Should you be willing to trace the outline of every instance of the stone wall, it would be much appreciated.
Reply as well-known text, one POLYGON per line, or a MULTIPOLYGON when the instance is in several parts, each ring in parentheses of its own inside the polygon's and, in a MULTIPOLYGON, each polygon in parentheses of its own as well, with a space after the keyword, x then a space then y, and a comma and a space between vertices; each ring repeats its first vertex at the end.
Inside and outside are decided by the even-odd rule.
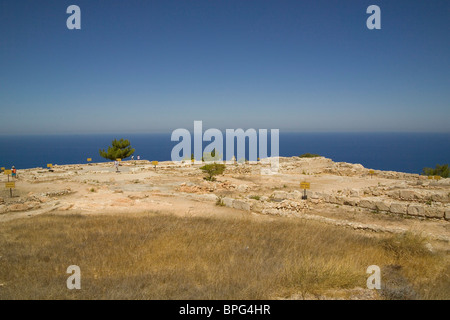
POLYGON ((356 190, 352 196, 348 195, 328 194, 317 192, 308 192, 308 201, 301 200, 302 194, 300 191, 287 192, 285 191, 274 191, 270 198, 272 201, 261 201, 250 199, 235 199, 227 197, 222 199, 222 202, 225 206, 247 211, 251 211, 274 214, 278 210, 284 210, 302 212, 308 208, 308 203, 313 204, 322 202, 336 205, 356 207, 376 212, 380 212, 419 217, 433 218, 450 220, 450 205, 438 202, 430 204, 410 201, 394 200, 388 197, 377 196, 358 196, 356 190))

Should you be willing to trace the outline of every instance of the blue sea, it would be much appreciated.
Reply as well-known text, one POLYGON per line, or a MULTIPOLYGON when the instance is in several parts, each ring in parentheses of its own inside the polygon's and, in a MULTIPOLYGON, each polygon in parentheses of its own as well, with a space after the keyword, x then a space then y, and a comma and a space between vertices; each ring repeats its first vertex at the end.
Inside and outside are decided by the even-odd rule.
MULTIPOLYGON (((360 163, 367 168, 414 173, 420 173, 424 167, 433 167, 437 164, 450 163, 450 133, 284 133, 280 131, 280 156, 296 156, 305 153, 316 153, 340 162, 360 163)), ((171 133, 163 134, 95 135, 0 136, 1 153, 0 158, 0 167, 9 168, 14 165, 18 169, 41 167, 46 167, 46 163, 59 164, 65 164, 86 163, 86 158, 92 158, 92 162, 106 162, 99 154, 99 149, 106 149, 114 138, 124 138, 130 140, 132 147, 136 149, 135 158, 139 155, 142 159, 162 161, 170 160, 172 148, 179 142, 171 142, 171 133)))

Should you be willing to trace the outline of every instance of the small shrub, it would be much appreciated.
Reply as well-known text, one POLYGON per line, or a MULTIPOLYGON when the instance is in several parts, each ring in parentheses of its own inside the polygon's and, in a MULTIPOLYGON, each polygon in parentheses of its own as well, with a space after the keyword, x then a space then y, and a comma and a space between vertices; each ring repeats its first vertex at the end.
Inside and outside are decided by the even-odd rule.
POLYGON ((219 196, 216 201, 216 206, 225 206, 224 202, 223 201, 223 197, 219 196))
POLYGON ((321 156, 317 154, 316 154, 307 153, 303 154, 297 157, 302 158, 308 158, 321 157, 321 156))
POLYGON ((207 175, 204 179, 208 181, 213 181, 217 180, 214 177, 214 176, 219 175, 223 173, 225 169, 225 165, 223 164, 214 163, 210 164, 207 164, 199 168, 203 171, 203 172, 207 174, 207 175))
POLYGON ((252 199, 260 201, 258 200, 260 200, 260 196, 258 195, 253 195, 248 198, 252 199))

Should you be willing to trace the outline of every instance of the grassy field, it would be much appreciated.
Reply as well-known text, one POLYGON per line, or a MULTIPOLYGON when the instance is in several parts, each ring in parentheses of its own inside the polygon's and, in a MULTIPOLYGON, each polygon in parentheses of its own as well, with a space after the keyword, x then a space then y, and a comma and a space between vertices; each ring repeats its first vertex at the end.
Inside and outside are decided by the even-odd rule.
POLYGON ((425 246, 427 240, 413 235, 369 237, 352 230, 319 224, 315 222, 281 218, 274 221, 243 219, 182 218, 163 214, 150 213, 142 216, 118 216, 46 215, 11 221, 0 225, 0 299, 276 299, 280 298, 318 296, 324 293, 359 287, 366 288, 366 270, 369 265, 381 266, 383 289, 376 295, 381 299, 450 299, 450 266, 448 252, 430 252, 425 246), (78 265, 81 269, 81 290, 68 290, 66 286, 67 275, 66 270, 69 265, 78 265))

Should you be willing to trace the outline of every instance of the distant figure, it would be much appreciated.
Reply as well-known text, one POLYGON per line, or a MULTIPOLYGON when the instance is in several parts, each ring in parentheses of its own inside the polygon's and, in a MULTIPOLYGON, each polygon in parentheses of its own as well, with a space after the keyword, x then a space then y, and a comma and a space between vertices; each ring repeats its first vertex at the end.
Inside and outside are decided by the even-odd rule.
POLYGON ((138 160, 140 160, 140 156, 138 154, 137 159, 138 160))
POLYGON ((12 178, 17 178, 17 171, 15 167, 16 166, 12 166, 12 170, 11 168, 12 173, 12 175, 11 173, 12 178))
POLYGON ((115 169, 116 167, 116 172, 119 172, 119 167, 118 169, 119 165, 119 163, 116 159, 116 161, 114 161, 115 169))
POLYGON ((132 155, 131 158, 131 160, 134 160, 134 155, 132 155))

